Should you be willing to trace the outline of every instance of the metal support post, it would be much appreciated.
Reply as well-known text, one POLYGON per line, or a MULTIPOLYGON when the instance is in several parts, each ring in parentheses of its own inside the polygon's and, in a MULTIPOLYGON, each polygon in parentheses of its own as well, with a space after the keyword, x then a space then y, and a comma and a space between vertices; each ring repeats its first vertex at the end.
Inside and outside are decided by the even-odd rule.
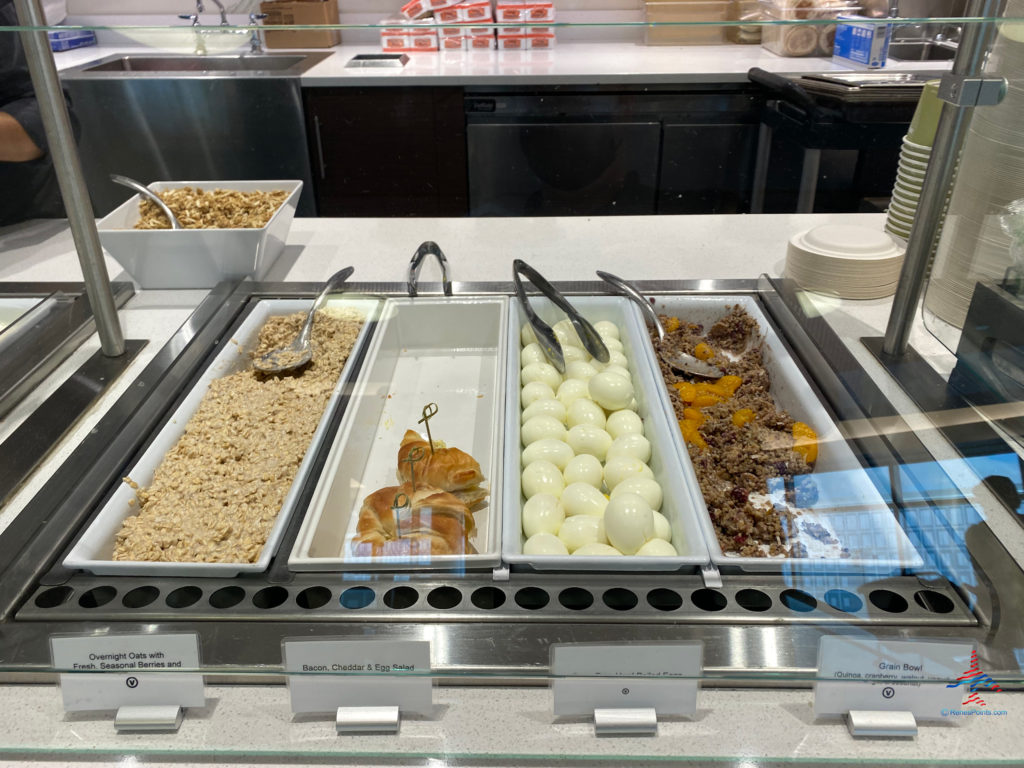
POLYGON ((88 192, 85 183, 70 120, 46 34, 42 29, 46 24, 39 0, 14 0, 20 26, 38 28, 26 29, 20 32, 31 77, 43 120, 48 144, 82 270, 84 282, 104 354, 112 357, 124 354, 125 346, 88 192))
MULTIPOLYGON (((909 236, 906 252, 883 343, 883 354, 899 357, 906 352, 911 328, 923 288, 927 266, 938 240, 946 196, 955 178, 958 160, 964 144, 975 104, 944 96, 947 100, 943 105, 934 142, 934 148, 923 183, 919 206, 909 236)), ((985 58, 991 47, 996 27, 992 22, 966 23, 950 75, 945 78, 953 82, 968 78, 977 78, 982 72, 985 58)), ((993 18, 1001 12, 1005 0, 972 0, 967 13, 969 17, 993 18)))

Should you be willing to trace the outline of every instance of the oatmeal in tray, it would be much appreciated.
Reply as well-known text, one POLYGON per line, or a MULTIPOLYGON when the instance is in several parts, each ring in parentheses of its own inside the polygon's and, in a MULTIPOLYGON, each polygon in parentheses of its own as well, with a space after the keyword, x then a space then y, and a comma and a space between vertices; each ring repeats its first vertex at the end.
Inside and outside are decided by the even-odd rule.
POLYGON ((777 408, 771 394, 771 379, 762 362, 763 347, 756 321, 740 306, 735 306, 709 328, 674 317, 660 316, 667 333, 662 349, 689 353, 718 367, 725 375, 715 381, 680 373, 660 361, 661 372, 723 552, 748 557, 784 556, 797 557, 807 556, 802 543, 791 541, 795 514, 789 505, 774 505, 769 492, 769 479, 780 479, 790 491, 794 479, 812 472, 817 455, 817 436, 811 427, 777 408))
MULTIPOLYGON (((294 375, 270 377, 248 368, 213 381, 176 444, 167 452, 147 487, 137 488, 138 513, 125 519, 115 541, 113 560, 128 561, 251 563, 258 560, 364 322, 363 314, 353 309, 320 311, 312 333, 313 361, 294 375)), ((300 329, 306 313, 269 318, 261 330, 255 357, 291 342, 300 329)))

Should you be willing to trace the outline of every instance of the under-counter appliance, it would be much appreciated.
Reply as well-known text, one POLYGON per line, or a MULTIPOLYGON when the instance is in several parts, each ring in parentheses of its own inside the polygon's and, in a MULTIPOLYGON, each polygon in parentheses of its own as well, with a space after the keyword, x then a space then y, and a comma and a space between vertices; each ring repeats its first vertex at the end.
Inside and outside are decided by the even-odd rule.
POLYGON ((555 87, 523 90, 466 88, 465 99, 470 216, 554 215, 638 215, 660 213, 721 213, 745 211, 749 198, 758 115, 755 99, 744 89, 714 87, 681 91, 577 86, 571 89, 555 87))

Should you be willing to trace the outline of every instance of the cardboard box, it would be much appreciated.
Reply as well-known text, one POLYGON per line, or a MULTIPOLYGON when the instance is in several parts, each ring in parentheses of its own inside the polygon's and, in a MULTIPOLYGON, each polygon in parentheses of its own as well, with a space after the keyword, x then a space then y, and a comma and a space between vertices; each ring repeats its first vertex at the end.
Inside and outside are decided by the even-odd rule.
POLYGON ((885 67, 891 35, 891 24, 877 24, 872 20, 852 15, 839 17, 835 32, 833 60, 843 64, 853 64, 871 68, 885 67))
MULTIPOLYGON (((337 0, 269 0, 260 3, 260 11, 268 15, 264 22, 268 26, 283 25, 339 25, 339 10, 337 0)), ((264 32, 265 44, 266 48, 329 48, 341 43, 341 31, 337 29, 309 29, 292 31, 268 30, 264 32)))

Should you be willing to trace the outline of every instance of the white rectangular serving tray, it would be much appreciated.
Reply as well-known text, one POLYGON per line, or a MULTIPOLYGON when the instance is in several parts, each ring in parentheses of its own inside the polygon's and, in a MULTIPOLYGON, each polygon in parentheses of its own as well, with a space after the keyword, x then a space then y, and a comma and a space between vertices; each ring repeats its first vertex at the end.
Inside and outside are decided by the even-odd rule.
MULTIPOLYGON (((64 560, 65 567, 80 569, 99 575, 194 576, 228 577, 244 573, 262 572, 267 568, 294 509, 297 495, 304 482, 317 447, 325 439, 330 416, 344 392, 365 343, 382 302, 378 299, 342 298, 327 301, 324 308, 351 308, 363 312, 366 319, 312 438, 310 447, 299 468, 258 560, 252 563, 228 563, 117 561, 110 559, 116 537, 125 519, 138 511, 133 504, 137 493, 126 482, 120 484, 64 560)), ((151 482, 157 466, 182 435, 189 420, 198 408, 212 381, 247 368, 257 343, 259 331, 270 317, 308 311, 311 302, 307 300, 262 300, 257 303, 176 410, 126 476, 144 488, 151 482)))
MULTIPOLYGON (((922 566, 922 559, 839 431, 752 296, 652 296, 656 312, 703 325, 706 330, 725 315, 728 307, 739 304, 758 322, 764 344, 763 363, 771 378, 771 392, 778 407, 814 429, 819 438, 818 455, 811 477, 819 495, 816 502, 801 509, 795 538, 807 546, 809 557, 745 557, 722 552, 680 430, 672 429, 672 440, 699 515, 714 564, 761 572, 814 570, 883 573, 922 566), (839 543, 824 545, 807 535, 803 525, 813 522, 823 525, 839 543), (849 550, 849 557, 841 557, 842 548, 849 550)), ((655 364, 661 392, 660 402, 668 419, 675 419, 667 389, 655 364)), ((782 499, 781 481, 772 499, 782 499)))
POLYGON ((386 300, 379 329, 371 347, 289 559, 292 571, 409 571, 476 570, 494 567, 500 562, 501 458, 508 301, 505 297, 461 299, 422 298, 386 300), (470 538, 477 554, 414 557, 353 555, 350 548, 364 498, 375 490, 397 484, 397 454, 407 428, 425 435, 421 412, 427 403, 436 403, 439 411, 430 422, 433 438, 469 453, 479 462, 491 494, 474 516, 477 532, 470 538))
MULTIPOLYGON (((676 422, 667 422, 665 408, 658 398, 661 382, 655 378, 653 354, 636 307, 626 299, 614 296, 572 296, 569 300, 591 324, 604 320, 616 323, 633 379, 638 413, 644 422, 645 435, 651 443, 652 455, 649 465, 664 494, 662 511, 672 527, 673 544, 679 553, 677 557, 539 555, 523 554, 522 511, 521 474, 520 333, 527 320, 519 304, 513 302, 508 332, 507 398, 505 417, 505 468, 503 558, 508 564, 540 571, 622 571, 671 572, 708 564, 710 557, 693 502, 694 492, 684 487, 684 475, 678 471, 678 460, 671 436, 676 422)), ((542 296, 530 296, 531 305, 540 317, 551 326, 566 316, 542 296)))

